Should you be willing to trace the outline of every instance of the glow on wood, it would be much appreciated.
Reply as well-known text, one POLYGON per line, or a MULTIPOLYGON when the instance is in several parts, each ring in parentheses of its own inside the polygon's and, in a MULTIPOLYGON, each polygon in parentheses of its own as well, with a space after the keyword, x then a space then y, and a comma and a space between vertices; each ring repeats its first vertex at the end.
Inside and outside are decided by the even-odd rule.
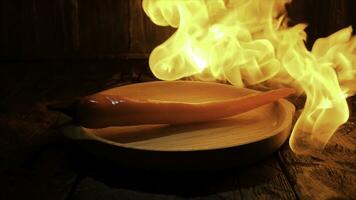
MULTIPOLYGON (((129 126, 111 127, 100 129, 85 129, 85 131, 95 137, 111 141, 125 146, 143 149, 167 151, 185 151, 221 148, 252 143, 261 140, 271 137, 289 129, 291 125, 291 121, 294 108, 291 104, 284 100, 281 100, 275 103, 271 103, 245 113, 228 118, 205 122, 177 125, 149 125, 129 126)), ((189 82, 178 81, 176 82, 155 82, 130 85, 109 90, 102 92, 107 94, 114 93, 119 93, 131 98, 141 99, 141 98, 167 101, 192 102, 210 101, 232 99, 256 93, 257 91, 246 89, 239 89, 233 86, 215 83, 189 82)))

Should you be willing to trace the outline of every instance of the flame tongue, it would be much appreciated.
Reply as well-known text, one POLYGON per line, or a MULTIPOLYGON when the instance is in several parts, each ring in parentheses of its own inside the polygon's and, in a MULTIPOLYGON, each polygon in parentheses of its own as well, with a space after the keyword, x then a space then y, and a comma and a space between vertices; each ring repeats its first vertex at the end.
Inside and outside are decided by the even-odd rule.
POLYGON ((341 30, 326 38, 317 39, 311 51, 307 51, 304 43, 306 36, 304 29, 307 25, 301 24, 289 28, 285 22, 285 13, 284 4, 289 1, 283 0, 270 0, 270 4, 262 0, 247 1, 238 0, 143 0, 143 6, 144 10, 154 23, 163 26, 171 26, 177 28, 176 32, 165 42, 154 49, 151 53, 149 63, 152 71, 156 77, 165 80, 175 80, 185 77, 193 77, 197 79, 208 81, 216 80, 229 82, 238 87, 257 84, 264 84, 274 87, 281 87, 288 86, 293 87, 301 93, 306 93, 307 99, 304 110, 298 120, 291 135, 290 144, 293 150, 300 153, 309 153, 314 150, 321 150, 339 126, 347 121, 349 112, 347 106, 346 97, 352 95, 356 88, 356 38, 351 36, 352 30, 351 26, 341 30))

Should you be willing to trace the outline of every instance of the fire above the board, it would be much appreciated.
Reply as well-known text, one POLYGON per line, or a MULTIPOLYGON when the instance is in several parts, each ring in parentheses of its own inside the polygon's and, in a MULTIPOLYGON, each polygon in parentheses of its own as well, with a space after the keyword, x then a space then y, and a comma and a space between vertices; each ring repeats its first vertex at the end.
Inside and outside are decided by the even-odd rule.
POLYGON ((311 51, 306 48, 304 43, 306 39, 305 24, 299 24, 288 28, 285 5, 289 1, 283 0, 256 0, 252 1, 236 0, 143 0, 143 8, 145 12, 156 25, 176 27, 176 32, 166 41, 154 49, 150 55, 149 64, 152 71, 157 78, 164 80, 176 80, 186 77, 207 81, 226 81, 238 87, 242 87, 259 84, 274 88, 287 86, 295 88, 300 94, 305 94, 307 98, 304 108, 295 125, 290 140, 290 146, 296 153, 310 153, 315 150, 322 150, 337 128, 348 120, 349 112, 346 98, 354 94, 356 87, 356 38, 352 36, 352 27, 345 28, 325 38, 318 39, 314 44, 311 51))

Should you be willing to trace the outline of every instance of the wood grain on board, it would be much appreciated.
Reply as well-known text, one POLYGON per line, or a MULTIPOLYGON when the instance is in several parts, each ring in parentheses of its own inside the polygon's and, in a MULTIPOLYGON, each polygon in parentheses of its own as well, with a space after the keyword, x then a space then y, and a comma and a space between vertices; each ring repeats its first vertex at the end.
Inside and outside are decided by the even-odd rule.
MULTIPOLYGON (((0 173, 2 186, 1 195, 10 195, 16 192, 16 197, 54 197, 50 199, 82 199, 88 196, 121 196, 130 195, 151 199, 171 197, 182 198, 190 195, 192 199, 200 197, 207 199, 225 198, 230 199, 246 199, 251 198, 262 199, 275 197, 282 199, 321 199, 336 198, 353 199, 355 183, 355 113, 354 106, 350 120, 334 136, 323 154, 305 157, 297 156, 286 145, 279 151, 278 156, 273 156, 261 162, 239 169, 235 169, 217 177, 198 182, 191 190, 177 187, 180 191, 171 191, 163 184, 141 191, 151 183, 152 177, 147 179, 145 184, 139 185, 142 176, 131 180, 132 176, 115 180, 113 176, 121 176, 117 170, 107 170, 107 165, 101 166, 100 170, 96 169, 93 163, 100 165, 101 161, 83 152, 81 154, 77 146, 66 142, 59 133, 55 125, 58 119, 57 113, 46 110, 46 105, 70 100, 74 97, 86 95, 109 87, 118 83, 127 84, 132 82, 153 80, 153 77, 145 67, 146 62, 138 61, 123 62, 119 65, 126 67, 117 67, 118 61, 99 62, 19 63, 2 63, 3 68, 0 77, 1 86, 1 91, 4 96, 0 103, 0 122, 1 164, 0 173), (86 188, 94 186, 98 190, 91 191, 86 188), (205 186, 197 186, 206 182, 205 186), (84 157, 89 157, 86 163, 84 157), (37 191, 38 186, 43 189, 37 191), (194 194, 195 190, 201 194, 194 194), (101 172, 107 171, 106 175, 101 172)), ((354 105, 355 101, 349 103, 354 105)))
MULTIPOLYGON (((71 157, 75 151, 72 144, 63 138, 57 126, 59 118, 59 113, 47 110, 47 105, 53 103, 73 101, 75 97, 86 95, 116 83, 123 83, 131 81, 140 81, 139 77, 146 78, 137 73, 136 69, 118 71, 118 63, 114 62, 86 63, 74 63, 70 62, 48 63, 39 62, 29 63, 1 63, 0 83, 2 87, 0 89, 2 96, 0 103, 0 180, 0 199, 56 199, 66 199, 73 187, 78 175, 78 171, 72 163, 75 158, 71 157), (104 66, 106 70, 98 70, 104 66)), ((128 63, 122 62, 122 66, 127 69, 128 63)), ((141 60, 134 65, 140 66, 141 60)))
POLYGON ((132 53, 148 53, 155 47, 159 44, 163 43, 167 39, 174 33, 175 29, 168 27, 163 27, 155 25, 148 17, 143 11, 141 1, 136 0, 132 1, 129 1, 130 15, 130 23, 129 27, 130 27, 129 33, 130 37, 130 47, 129 51, 132 53))
POLYGON ((322 154, 316 154, 312 156, 296 156, 286 144, 279 152, 279 158, 288 178, 291 180, 293 186, 297 192, 298 196, 302 199, 351 199, 355 198, 356 178, 356 123, 355 110, 353 110, 353 114, 347 123, 342 126, 333 136, 327 145, 322 154))
POLYGON ((82 179, 74 191, 70 199, 103 199, 107 198, 118 199, 145 199, 149 200, 172 199, 176 200, 185 199, 201 199, 206 200, 229 199, 239 200, 246 199, 286 199, 290 200, 297 199, 292 189, 274 157, 270 157, 265 160, 253 166, 237 170, 233 170, 222 172, 199 174, 185 174, 162 176, 143 174, 138 175, 133 174, 125 175, 126 171, 116 172, 117 181, 113 182, 106 182, 102 180, 103 174, 100 178, 93 176, 82 179))
POLYGON ((134 55, 146 57, 149 52, 158 44, 164 42, 174 31, 172 28, 156 26, 151 22, 143 11, 141 5, 141 0, 101 0, 103 1, 91 0, 86 1, 80 0, 55 0, 50 2, 43 0, 24 0, 20 1, 0 0, 0 59, 14 60, 18 59, 23 60, 58 59, 95 59, 125 57, 125 54, 134 55))
MULTIPOLYGON (((174 185, 170 179, 157 185, 152 183, 152 177, 140 183, 145 177, 126 176, 122 179, 112 180, 115 170, 110 170, 105 174, 99 173, 107 170, 105 165, 99 171, 93 163, 101 164, 100 160, 80 150, 77 146, 67 141, 60 135, 57 127, 58 113, 47 110, 47 105, 52 103, 71 102, 75 97, 87 95, 110 87, 116 84, 127 84, 135 82, 149 81, 154 79, 148 68, 146 59, 151 49, 173 33, 174 29, 156 26, 148 19, 140 8, 140 0, 52 0, 0 0, 0 97, 0 199, 79 199, 96 199, 122 197, 141 199, 180 199, 184 198, 197 199, 354 199, 356 184, 356 153, 355 128, 356 120, 356 98, 350 99, 351 116, 348 122, 334 135, 323 154, 311 156, 297 156, 290 149, 287 144, 276 154, 263 161, 240 169, 236 169, 217 175, 206 175, 200 180, 192 178, 174 185), (181 187, 190 182, 189 187, 181 187)), ((307 22, 311 25, 307 30, 311 41, 318 37, 327 35, 342 27, 355 23, 354 1, 340 0, 314 1, 304 0, 295 0, 293 4, 298 4, 290 14, 296 22, 307 22)))
MULTIPOLYGON (((156 46, 164 41, 174 33, 175 29, 168 27, 164 27, 153 24, 143 11, 140 0, 55 0, 51 1, 41 0, 0 0, 0 59, 14 60, 18 59, 25 60, 58 59, 89 59, 120 58, 128 56, 145 57, 156 46)), ((355 2, 346 0, 328 0, 324 1, 316 0, 294 0, 291 5, 287 6, 290 17, 290 24, 306 23, 310 24, 306 30, 308 34, 308 48, 318 37, 324 37, 336 31, 349 25, 355 26, 355 14, 352 10, 355 6, 355 2)))

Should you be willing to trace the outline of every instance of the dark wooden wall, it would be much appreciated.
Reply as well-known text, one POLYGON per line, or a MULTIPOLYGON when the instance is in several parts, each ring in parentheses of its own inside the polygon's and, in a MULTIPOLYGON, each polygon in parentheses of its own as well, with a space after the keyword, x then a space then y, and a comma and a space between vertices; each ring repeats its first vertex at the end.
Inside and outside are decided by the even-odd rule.
MULTIPOLYGON (((117 169, 107 170, 106 165, 82 152, 74 145, 65 140, 59 130, 60 114, 47 110, 46 105, 65 102, 75 97, 88 95, 115 85, 153 80, 151 74, 141 72, 147 70, 147 55, 154 46, 162 42, 172 33, 173 29, 152 24, 141 10, 140 0, 0 0, 0 175, 0 199, 93 199, 97 197, 128 198, 128 194, 143 199, 150 197, 157 199, 182 199, 177 197, 151 194, 152 191, 164 193, 167 187, 186 194, 185 188, 210 195, 211 199, 304 199, 353 199, 355 191, 355 145, 356 115, 352 115, 349 120, 332 139, 322 155, 314 157, 296 157, 287 144, 275 155, 261 163, 227 175, 223 177, 200 179, 201 185, 183 178, 184 182, 177 182, 173 185, 163 181, 157 181, 165 187, 153 185, 151 179, 139 175, 135 177, 117 169), (99 172, 104 172, 103 177, 113 180, 113 174, 118 173, 114 181, 104 181, 99 172), (134 190, 136 186, 150 193, 139 193, 134 190), (222 192, 212 195, 211 191, 216 189, 222 192), (182 189, 181 184, 191 183, 182 189), (124 187, 130 190, 122 190, 119 186, 124 187)), ((355 26, 355 0, 295 0, 288 10, 292 18, 291 23, 310 22, 308 30, 310 41, 320 36, 325 36, 351 23, 355 26)), ((356 100, 350 100, 350 108, 356 113, 356 100)))
POLYGON ((80 58, 112 58, 130 55, 137 56, 141 56, 149 52, 152 48, 166 39, 174 30, 167 27, 160 27, 153 24, 146 16, 141 7, 141 0, 27 0, 0 0, 0 52, 1 58, 8 59, 57 59, 80 58))
MULTIPOLYGON (((12 60, 85 59, 139 58, 145 58, 152 48, 166 39, 174 32, 173 28, 156 26, 150 21, 141 8, 141 0, 0 0, 0 60, 12 60)), ((295 0, 288 8, 291 18, 291 24, 306 22, 310 24, 308 31, 310 38, 309 46, 318 37, 327 35, 342 27, 355 23, 355 1, 351 0, 295 0)))
POLYGON ((356 6, 356 0, 293 0, 291 4, 287 5, 287 9, 290 20, 290 24, 293 25, 299 23, 307 23, 309 27, 305 28, 308 35, 307 47, 311 47, 315 40, 321 37, 325 37, 335 32, 336 31, 349 26, 352 25, 353 29, 353 33, 355 34, 356 24, 356 14, 355 10, 356 6))

